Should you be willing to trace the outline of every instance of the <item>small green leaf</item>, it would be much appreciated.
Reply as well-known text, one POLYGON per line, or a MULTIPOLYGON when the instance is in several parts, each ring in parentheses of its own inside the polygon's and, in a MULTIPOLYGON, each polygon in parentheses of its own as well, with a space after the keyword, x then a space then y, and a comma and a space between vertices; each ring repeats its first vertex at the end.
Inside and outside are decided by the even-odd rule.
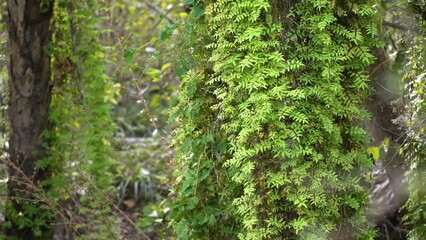
POLYGON ((202 17, 204 14, 204 8, 199 6, 194 6, 196 7, 193 7, 192 11, 195 17, 198 18, 202 17))
POLYGON ((379 160, 380 156, 380 147, 376 146, 374 146, 367 149, 367 151, 368 153, 372 155, 372 156, 375 161, 379 160))
POLYGON ((187 86, 187 88, 188 96, 192 98, 194 95, 196 88, 196 87, 193 82, 189 82, 187 86))
POLYGON ((126 64, 130 64, 132 62, 134 55, 137 51, 137 49, 135 48, 128 48, 130 49, 125 49, 124 52, 124 56, 126 64))
POLYGON ((41 2, 40 7, 40 12, 42 13, 46 13, 48 12, 50 7, 49 8, 49 3, 47 2, 41 2))
POLYGON ((177 76, 182 77, 185 73, 186 75, 187 70, 183 68, 179 67, 181 68, 177 68, 174 72, 177 76))
POLYGON ((161 32, 160 35, 160 40, 163 41, 169 38, 172 32, 172 28, 168 25, 167 24, 161 32))
POLYGON ((171 65, 171 63, 165 63, 165 64, 161 66, 161 72, 163 72, 168 69, 171 65))

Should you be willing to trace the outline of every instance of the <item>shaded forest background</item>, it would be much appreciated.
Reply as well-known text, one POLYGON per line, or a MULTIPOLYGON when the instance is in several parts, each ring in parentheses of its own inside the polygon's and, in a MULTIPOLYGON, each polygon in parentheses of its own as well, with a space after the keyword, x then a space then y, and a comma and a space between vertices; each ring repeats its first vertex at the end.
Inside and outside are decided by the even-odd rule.
MULTIPOLYGON (((205 9, 212 1, 157 0, 53 1, 32 1, 43 14, 51 11, 51 38, 45 48, 50 62, 50 110, 41 148, 44 153, 26 174, 13 160, 10 148, 11 126, 14 122, 9 77, 11 48, 7 25, 9 17, 7 2, 0 3, 1 18, 0 25, 0 158, 0 224, 4 232, 0 239, 203 239, 210 235, 212 239, 243 238, 249 236, 251 228, 243 224, 244 212, 228 218, 222 213, 214 213, 218 207, 209 195, 224 187, 222 199, 232 198, 230 191, 246 193, 243 187, 218 180, 210 189, 202 180, 196 183, 195 193, 186 194, 193 186, 191 171, 198 168, 197 163, 189 167, 182 162, 187 158, 188 166, 192 159, 185 154, 186 149, 195 146, 182 132, 189 131, 185 128, 201 117, 203 122, 195 127, 192 140, 203 146, 195 156, 209 155, 213 143, 219 160, 232 154, 220 134, 200 138, 204 131, 215 131, 221 111, 215 115, 203 109, 213 109, 215 104, 209 87, 221 87, 225 85, 213 81, 202 85, 194 79, 220 75, 213 63, 223 59, 207 61, 216 37, 222 34, 211 14, 206 16, 205 9), (206 106, 193 106, 189 103, 198 97, 206 106), (218 30, 218 35, 209 34, 218 30)), ((354 181, 364 187, 355 202, 344 203, 358 211, 373 209, 365 218, 360 218, 362 237, 378 239, 423 239, 426 235, 425 192, 423 187, 425 160, 425 87, 424 73, 426 4, 422 1, 360 1, 370 6, 374 13, 365 11, 377 24, 371 34, 372 42, 360 52, 347 52, 361 59, 365 66, 365 85, 359 88, 370 94, 363 102, 363 106, 369 113, 359 110, 365 121, 361 125, 371 137, 362 150, 367 157, 353 162, 365 167, 350 166, 350 173, 360 176, 354 181)), ((271 228, 284 229, 291 233, 265 233, 265 238, 288 239, 292 236, 307 240, 309 225, 302 219, 287 213, 290 224, 284 227, 270 222, 271 228)), ((270 3, 272 11, 288 13, 292 2, 260 1, 270 3)), ((232 172, 217 173, 215 169, 210 172, 198 171, 200 178, 227 178, 232 172)), ((335 239, 354 239, 347 234, 352 230, 329 227, 335 239)), ((289 23, 287 18, 275 13, 276 18, 289 28, 301 24, 300 18, 289 23)), ((296 199, 299 213, 302 217, 305 202, 296 199)), ((270 24, 268 17, 253 22, 270 24)), ((307 1, 326 6, 327 1, 307 1)), ((259 210, 258 218, 263 219, 267 214, 259 210)), ((364 42, 349 34, 352 42, 364 42)), ((302 43, 311 41, 307 38, 297 38, 302 43)), ((288 67, 293 71, 301 66, 288 67)), ((261 196, 272 196, 271 191, 261 196)), ((286 210, 273 210, 280 214, 286 210)))

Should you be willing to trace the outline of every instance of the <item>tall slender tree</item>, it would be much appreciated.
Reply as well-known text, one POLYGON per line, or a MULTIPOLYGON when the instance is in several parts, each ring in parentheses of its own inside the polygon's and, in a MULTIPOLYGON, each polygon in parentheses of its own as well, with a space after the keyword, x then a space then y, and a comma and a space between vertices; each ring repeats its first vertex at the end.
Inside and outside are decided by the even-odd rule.
POLYGON ((48 117, 51 98, 51 76, 49 47, 48 46, 52 35, 50 23, 53 12, 53 1, 39 0, 9 0, 7 4, 8 14, 8 28, 10 52, 9 84, 10 88, 10 127, 11 131, 10 138, 10 157, 8 195, 8 201, 6 217, 8 223, 6 234, 17 239, 34 239, 43 232, 46 237, 49 232, 49 225, 45 220, 49 214, 40 214, 38 207, 34 198, 34 192, 38 191, 35 186, 46 177, 47 172, 36 168, 36 161, 46 157, 46 145, 41 134, 49 129, 48 117))

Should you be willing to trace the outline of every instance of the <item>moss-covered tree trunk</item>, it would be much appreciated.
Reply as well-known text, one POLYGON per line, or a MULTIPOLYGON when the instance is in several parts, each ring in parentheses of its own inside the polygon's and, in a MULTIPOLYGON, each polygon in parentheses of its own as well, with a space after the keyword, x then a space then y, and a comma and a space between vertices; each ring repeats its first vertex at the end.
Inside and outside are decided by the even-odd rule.
POLYGON ((369 49, 380 46, 377 36, 377 0, 330 1, 318 0, 287 1, 249 0, 193 1, 192 15, 196 22, 190 30, 194 47, 194 63, 183 82, 176 114, 181 126, 176 132, 178 176, 175 189, 175 204, 172 211, 174 228, 181 239, 341 239, 368 238, 372 235, 363 213, 367 198, 360 170, 371 165, 365 150, 369 138, 362 126, 369 116, 363 105, 371 91, 368 81, 367 67, 375 60, 369 49))
POLYGON ((8 27, 10 51, 10 78, 9 82, 11 94, 10 99, 10 159, 7 214, 6 219, 9 225, 6 231, 7 239, 36 239, 36 232, 45 235, 48 231, 48 224, 39 224, 44 222, 37 205, 32 202, 37 191, 34 186, 39 185, 45 174, 36 167, 36 161, 45 157, 46 147, 41 134, 49 128, 48 118, 51 95, 50 77, 51 73, 48 46, 51 39, 50 21, 53 10, 53 1, 31 0, 8 0, 8 12, 9 18, 8 27))

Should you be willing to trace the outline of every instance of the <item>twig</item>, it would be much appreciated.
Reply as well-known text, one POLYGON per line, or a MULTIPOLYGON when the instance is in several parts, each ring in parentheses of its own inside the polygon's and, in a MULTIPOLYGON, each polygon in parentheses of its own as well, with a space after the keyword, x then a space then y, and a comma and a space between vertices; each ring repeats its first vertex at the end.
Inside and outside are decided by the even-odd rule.
POLYGON ((143 2, 150 8, 161 15, 163 17, 170 23, 173 24, 175 23, 174 20, 169 17, 169 16, 156 6, 146 1, 143 2))
POLYGON ((392 23, 387 21, 383 21, 383 25, 387 26, 401 30, 405 31, 409 30, 409 28, 405 26, 395 23, 392 23))
POLYGON ((112 206, 124 217, 126 221, 127 221, 144 236, 147 240, 151 240, 151 239, 141 228, 137 226, 135 222, 130 219, 117 205, 113 203, 113 201, 102 191, 95 185, 90 177, 87 179, 90 181, 88 181, 99 194, 112 206))

